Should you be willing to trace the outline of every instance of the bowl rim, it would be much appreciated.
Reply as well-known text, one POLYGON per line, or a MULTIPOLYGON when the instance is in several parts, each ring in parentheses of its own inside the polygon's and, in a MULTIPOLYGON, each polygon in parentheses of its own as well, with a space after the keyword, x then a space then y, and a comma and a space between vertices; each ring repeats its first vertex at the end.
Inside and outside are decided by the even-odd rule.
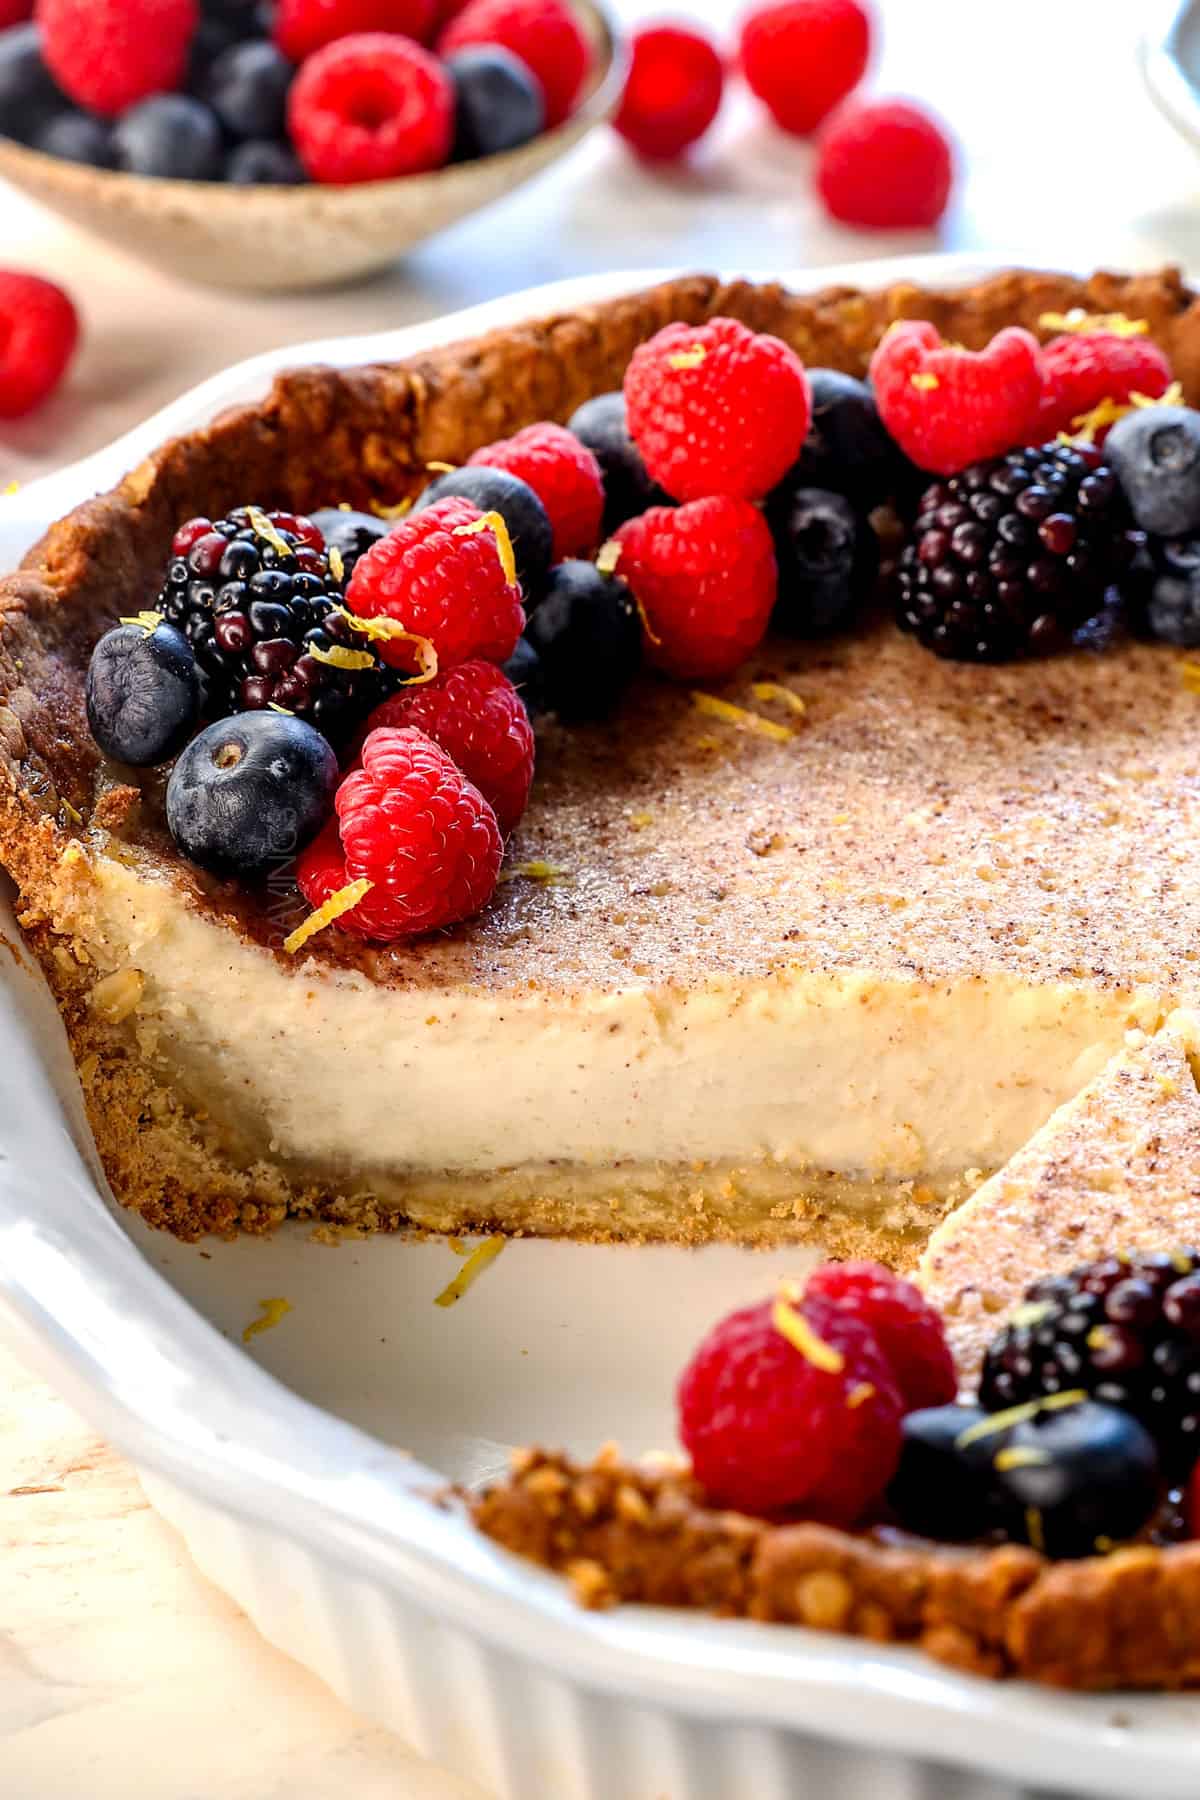
MULTIPOLYGON (((757 1625, 635 1605, 597 1616, 577 1609, 562 1581, 500 1549, 457 1514, 429 1504, 442 1478, 285 1387, 209 1324, 146 1260, 109 1210, 79 1126, 79 1103, 64 1107, 51 1090, 30 1024, 30 985, 6 960, 0 979, 0 1026, 10 1053, 0 1071, 0 1314, 25 1354, 124 1452, 181 1491, 298 1543, 345 1578, 367 1579, 401 1603, 448 1622, 493 1648, 583 1686, 688 1716, 754 1723, 965 1766, 1053 1787, 1135 1799, 1192 1800, 1196 1789, 1198 1700, 1167 1696, 1086 1696, 982 1681, 935 1665, 918 1653, 780 1625, 757 1625)), ((961 255, 844 265, 783 277, 791 285, 966 281, 985 271, 1032 260, 961 255)), ((198 417, 215 415, 250 366, 258 373, 305 360, 309 347, 297 346, 205 385, 198 417)), ((413 328, 348 342, 355 360, 395 359, 421 331, 413 328)), ((555 289, 489 303, 490 325, 554 306, 555 289)), ((58 480, 56 501, 86 497, 99 466, 95 457, 58 480)), ((438 340, 447 343, 482 324, 478 313, 441 320, 438 340)), ((571 305, 585 302, 587 279, 567 283, 571 305)), ((657 273, 620 279, 626 288, 661 278, 657 273)), ((51 1005, 35 967, 37 1006, 51 1005)), ((16 928, 0 916, 0 931, 19 944, 16 928)))
POLYGON ((466 186, 481 168, 502 171, 532 160, 550 160, 615 112, 628 68, 629 49, 608 0, 570 0, 571 5, 591 15, 600 35, 597 67, 577 107, 565 120, 515 148, 459 163, 449 162, 436 169, 376 181, 339 184, 308 182, 297 184, 235 184, 219 179, 195 180, 141 175, 122 170, 101 168, 54 155, 0 134, 0 175, 50 171, 61 192, 80 199, 153 194, 167 203, 194 201, 198 195, 219 207, 230 206, 249 195, 276 201, 282 210, 311 208, 316 195, 329 205, 328 196, 362 196, 365 203, 382 202, 415 190, 417 184, 466 186))

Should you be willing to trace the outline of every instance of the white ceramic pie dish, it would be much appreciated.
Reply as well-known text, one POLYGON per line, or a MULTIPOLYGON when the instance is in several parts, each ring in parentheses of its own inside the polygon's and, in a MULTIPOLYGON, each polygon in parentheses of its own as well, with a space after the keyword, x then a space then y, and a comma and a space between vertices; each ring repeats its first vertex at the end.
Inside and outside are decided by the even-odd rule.
MULTIPOLYGON (((23 957, 10 916, 0 926, 15 955, 0 959, 0 1319, 22 1349, 140 1469, 151 1501, 180 1529, 202 1569, 246 1608, 267 1637, 324 1677, 343 1698, 503 1800, 872 1800, 1017 1800, 1031 1791, 1190 1800, 1200 1791, 1200 1697, 1079 1697, 961 1678, 913 1654, 818 1634, 638 1608, 595 1617, 577 1610, 557 1580, 515 1560, 424 1499, 446 1477, 473 1482, 500 1468, 509 1444, 536 1438, 584 1453, 612 1434, 631 1451, 670 1443, 672 1379, 701 1331, 728 1307, 766 1291, 795 1255, 512 1244, 460 1307, 440 1312, 431 1300, 457 1265, 446 1247, 385 1240, 324 1249, 299 1229, 263 1242, 186 1246, 144 1229, 104 1197, 64 1040, 42 980, 23 957), (267 1297, 287 1297, 293 1310, 243 1351, 239 1337, 267 1297)), ((269 374, 287 362, 378 360, 643 283, 644 275, 572 282, 407 331, 293 349, 229 370, 98 456, 0 503, 0 566, 9 566, 54 516, 114 481, 154 443, 264 389, 269 374)), ((790 274, 790 283, 970 280, 979 260, 938 258, 790 274)))

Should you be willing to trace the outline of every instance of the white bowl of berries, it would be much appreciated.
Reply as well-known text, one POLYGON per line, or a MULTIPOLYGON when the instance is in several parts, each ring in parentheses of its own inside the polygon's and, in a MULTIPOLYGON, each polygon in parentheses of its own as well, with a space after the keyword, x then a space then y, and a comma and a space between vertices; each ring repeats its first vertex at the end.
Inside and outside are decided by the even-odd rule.
POLYGON ((505 194, 555 161, 615 108, 623 80, 623 54, 601 0, 228 0, 37 0, 33 20, 0 32, 0 175, 54 211, 149 262, 205 284, 263 289, 333 286, 383 267, 423 239, 505 194))

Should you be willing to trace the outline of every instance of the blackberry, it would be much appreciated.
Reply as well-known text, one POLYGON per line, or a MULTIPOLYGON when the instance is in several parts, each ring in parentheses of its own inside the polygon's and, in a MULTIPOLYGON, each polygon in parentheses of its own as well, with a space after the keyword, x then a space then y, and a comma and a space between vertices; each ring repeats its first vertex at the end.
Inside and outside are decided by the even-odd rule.
POLYGON ((1200 1453, 1200 1254, 1190 1249, 1165 1254, 1115 1256, 1039 1282, 1028 1290, 1024 1304, 988 1348, 980 1384, 980 1403, 991 1412, 1053 1394, 1079 1389, 1140 1419, 1158 1443, 1168 1475, 1187 1471, 1200 1453))
POLYGON ((338 747, 396 684, 368 637, 352 627, 341 612, 345 588, 331 571, 319 529, 309 520, 285 513, 262 514, 255 508, 241 508, 220 521, 193 520, 180 529, 156 609, 187 636, 208 683, 207 716, 214 718, 276 706, 306 719, 338 747), (324 659, 345 649, 371 658, 369 666, 345 668, 324 659))
POLYGON ((1076 629, 1102 609, 1108 589, 1120 585, 1141 541, 1115 476, 1092 447, 1055 443, 1013 451, 928 486, 921 500, 911 542, 902 550, 896 573, 896 612, 899 625, 940 656, 976 662, 1000 662, 1034 651, 1062 646, 1076 629))

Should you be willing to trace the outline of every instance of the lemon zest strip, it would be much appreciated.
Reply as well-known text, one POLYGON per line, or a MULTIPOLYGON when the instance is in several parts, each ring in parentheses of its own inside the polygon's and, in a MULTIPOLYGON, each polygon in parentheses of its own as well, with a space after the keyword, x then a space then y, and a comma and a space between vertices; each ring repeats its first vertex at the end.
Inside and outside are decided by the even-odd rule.
POLYGON ((707 351, 703 345, 695 344, 688 350, 674 354, 668 358, 668 363, 671 368, 677 371, 692 370, 700 367, 707 358, 707 351))
POLYGON ((418 664, 418 673, 405 679, 401 685, 419 685, 434 679, 440 670, 437 649, 431 639, 407 629, 399 622, 385 615, 360 616, 343 607, 335 607, 334 611, 354 630, 367 637, 369 642, 408 642, 415 646, 418 664))
POLYGON ((1102 332, 1120 337, 1129 337, 1146 334, 1149 330, 1148 320, 1131 318, 1121 312, 1092 314, 1081 307, 1075 307, 1064 313, 1051 311, 1041 314, 1037 321, 1038 328, 1045 331, 1060 333, 1102 332))
POLYGON ((1180 665, 1180 677, 1183 685, 1191 693, 1200 694, 1200 663, 1192 662, 1186 662, 1180 665))
POLYGON ((248 1345, 254 1337, 277 1326, 285 1316, 293 1310, 291 1302, 282 1297, 262 1299, 259 1303, 262 1316, 246 1325, 242 1333, 242 1342, 248 1345))
POLYGON ((964 1430, 954 1441, 955 1450, 962 1450, 979 1440, 1035 1418, 1043 1411, 1055 1411, 1079 1404, 1087 1399, 1086 1391, 1077 1389, 1018 1405, 993 1414, 964 1430))
POLYGON ((1047 1466, 1051 1459, 1047 1452, 1032 1446, 1010 1446, 998 1451, 993 1460, 993 1467, 999 1474, 1026 1467, 1047 1466))
POLYGON ((520 878, 532 880, 547 885, 558 885, 568 883, 572 880, 571 871, 545 861, 534 860, 516 865, 501 871, 498 879, 501 884, 520 878))
POLYGON ((293 709, 285 707, 274 701, 268 701, 268 709, 276 713, 286 716, 295 716, 293 709))
POLYGON ((425 466, 427 471, 438 474, 444 474, 455 473, 458 465, 442 460, 432 460, 427 462, 425 466))
POLYGON ((334 892, 285 939, 283 947, 287 954, 293 955, 312 937, 352 909, 372 890, 374 883, 366 878, 359 878, 334 892))
POLYGON ((316 645, 310 644, 305 652, 320 663, 346 671, 360 671, 375 667, 375 657, 367 650, 355 650, 336 644, 325 650, 316 645))
POLYGON ((605 576, 610 576, 615 573, 623 553, 623 545, 615 539, 608 539, 597 554, 595 566, 598 572, 605 576))
POLYGON ((922 392, 934 391, 940 387, 939 378, 931 372, 915 372, 910 377, 910 385, 915 389, 922 392))
POLYGON ((840 1352, 820 1338, 802 1314, 791 1305, 784 1296, 775 1301, 772 1313, 772 1322, 776 1330, 814 1367, 831 1374, 843 1373, 846 1361, 840 1352))
POLYGON ((407 497, 391 506, 376 500, 369 501, 370 511, 377 517, 388 522, 397 521, 404 518, 411 510, 414 502, 412 497, 407 497))
POLYGON ((863 1382, 856 1385, 847 1396, 846 1405, 849 1410, 856 1410, 876 1396, 877 1389, 871 1382, 863 1382))
POLYGON ((469 1256, 458 1273, 435 1298, 434 1305, 448 1309, 460 1300, 489 1265, 499 1256, 507 1241, 504 1237, 497 1236, 485 1240, 469 1256))
POLYGON ((0 497, 12 497, 19 493, 21 485, 20 482, 14 479, 7 484, 0 493, 0 497))
POLYGON ((163 621, 163 616, 159 611, 145 610, 134 615, 122 616, 119 621, 123 625, 137 626, 148 636, 152 634, 163 621))
POLYGON ((1031 1547, 1040 1554, 1044 1554, 1046 1546, 1042 1511, 1034 1507, 1028 1507, 1025 1512, 1025 1519, 1026 1531, 1031 1547))
POLYGON ((289 557, 295 554, 294 548, 289 546, 265 513, 256 507, 249 507, 247 511, 247 517, 256 534, 271 546, 278 555, 289 557))
POLYGON ((505 520, 499 512, 491 511, 484 514, 480 519, 456 528, 454 536, 477 535, 490 528, 495 537, 500 561, 508 586, 517 585, 516 563, 510 534, 505 520))
POLYGON ((770 681, 760 681, 752 684, 751 691, 755 698, 766 703, 779 702, 783 704, 799 717, 807 712, 806 702, 789 687, 784 684, 770 681))
POLYGON ((702 690, 692 690, 691 697, 693 704, 699 711, 720 719, 740 730, 759 735, 776 742, 787 743, 792 741, 795 735, 792 729, 702 690))
POLYGON ((328 549, 327 558, 330 571, 338 583, 343 582, 345 575, 345 567, 343 555, 339 547, 335 545, 328 549))

